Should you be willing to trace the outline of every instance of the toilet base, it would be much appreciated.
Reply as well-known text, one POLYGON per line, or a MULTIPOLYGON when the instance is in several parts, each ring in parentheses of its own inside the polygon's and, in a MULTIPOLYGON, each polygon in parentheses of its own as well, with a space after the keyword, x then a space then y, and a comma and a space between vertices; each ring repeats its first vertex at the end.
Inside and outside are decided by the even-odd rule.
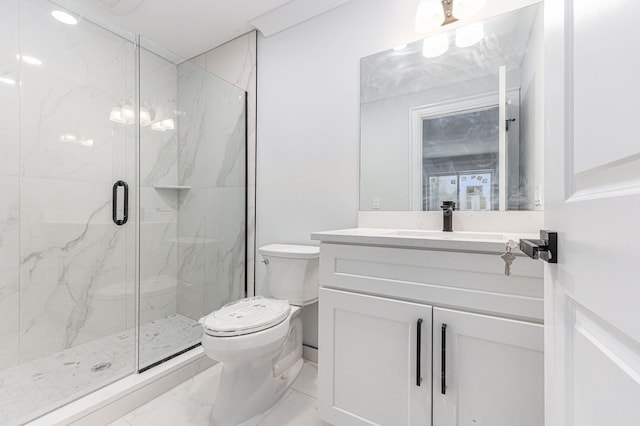
POLYGON ((272 361, 249 367, 245 365, 232 366, 224 365, 222 371, 218 393, 213 409, 212 415, 213 425, 218 426, 235 426, 265 411, 272 406, 281 398, 302 369, 303 360, 299 359, 281 375, 273 377, 272 361))
POLYGON ((297 377, 303 366, 301 333, 302 327, 300 318, 296 316, 292 320, 289 334, 276 358, 266 357, 246 362, 225 361, 223 365, 217 394, 212 413, 212 424, 216 426, 235 426, 265 411, 276 403, 283 395, 297 377))

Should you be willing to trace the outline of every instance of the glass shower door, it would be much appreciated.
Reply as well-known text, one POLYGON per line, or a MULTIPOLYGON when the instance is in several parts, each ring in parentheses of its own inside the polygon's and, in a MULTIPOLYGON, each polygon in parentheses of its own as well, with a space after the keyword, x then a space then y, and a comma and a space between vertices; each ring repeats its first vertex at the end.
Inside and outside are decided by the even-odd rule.
POLYGON ((140 122, 140 321, 139 364, 141 371, 201 343, 202 331, 198 319, 230 301, 245 297, 246 234, 246 121, 245 92, 188 61, 184 60, 143 38, 140 53, 140 81, 141 117, 149 116, 148 122, 140 122))
POLYGON ((9 3, 2 16, 1 32, 8 37, 0 45, 4 83, 2 87, 2 128, 3 157, 0 173, 2 237, 1 292, 2 317, 9 315, 0 335, 3 348, 0 354, 0 424, 22 423, 135 371, 135 205, 135 122, 117 123, 110 119, 115 108, 131 104, 135 96, 135 44, 81 18, 76 25, 67 25, 53 18, 52 11, 60 8, 44 0, 22 0, 9 3), (129 220, 124 224, 124 186, 117 186, 116 224, 113 219, 113 186, 116 181, 129 182, 129 220))

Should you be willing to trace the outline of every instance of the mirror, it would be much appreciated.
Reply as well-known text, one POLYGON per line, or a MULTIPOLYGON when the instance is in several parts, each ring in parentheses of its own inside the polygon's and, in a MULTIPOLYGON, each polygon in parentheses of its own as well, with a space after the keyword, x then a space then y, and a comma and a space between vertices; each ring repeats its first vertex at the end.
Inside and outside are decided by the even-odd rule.
POLYGON ((439 210, 443 200, 455 200, 458 210, 541 210, 543 174, 543 19, 542 2, 479 22, 455 28, 447 32, 361 59, 361 151, 360 211, 439 210))

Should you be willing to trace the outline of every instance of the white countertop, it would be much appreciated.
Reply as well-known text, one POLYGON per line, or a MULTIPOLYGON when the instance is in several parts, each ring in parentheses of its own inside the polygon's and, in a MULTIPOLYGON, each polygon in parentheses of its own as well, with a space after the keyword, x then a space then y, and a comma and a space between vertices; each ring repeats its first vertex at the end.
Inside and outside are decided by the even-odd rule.
MULTIPOLYGON (((354 228, 311 233, 311 239, 327 243, 352 244, 397 247, 474 252, 488 252, 493 253, 505 251, 507 241, 512 240, 518 243, 521 238, 538 239, 539 234, 521 233, 479 232, 456 231, 447 232, 431 230, 392 229, 380 228, 354 228)), ((516 248, 512 251, 518 255, 523 254, 516 248)))

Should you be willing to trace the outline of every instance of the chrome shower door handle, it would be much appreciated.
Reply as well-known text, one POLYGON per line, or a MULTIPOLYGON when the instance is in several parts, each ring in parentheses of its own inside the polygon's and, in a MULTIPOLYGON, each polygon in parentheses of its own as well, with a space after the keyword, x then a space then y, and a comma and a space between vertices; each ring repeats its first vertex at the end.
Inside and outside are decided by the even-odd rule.
POLYGON ((119 180, 114 183, 112 190, 112 220, 116 225, 121 226, 127 223, 128 219, 128 185, 125 181, 119 180), (123 219, 117 219, 118 201, 118 190, 119 186, 124 188, 123 209, 123 219))

